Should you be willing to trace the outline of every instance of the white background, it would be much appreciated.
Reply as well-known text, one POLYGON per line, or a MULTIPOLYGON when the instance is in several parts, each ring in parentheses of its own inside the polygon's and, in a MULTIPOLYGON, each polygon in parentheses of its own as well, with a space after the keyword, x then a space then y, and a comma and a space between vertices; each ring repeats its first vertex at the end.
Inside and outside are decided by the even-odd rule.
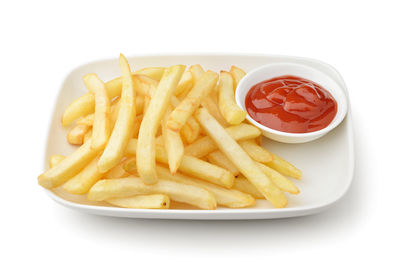
POLYGON ((0 189, 2 210, 0 219, 1 261, 27 261, 117 261, 124 259, 135 261, 200 261, 209 260, 256 261, 327 261, 373 259, 392 261, 398 259, 399 214, 398 195, 400 179, 399 165, 400 47, 399 32, 400 10, 395 1, 236 1, 106 1, 37 1, 2 1, 0 5, 1 145, 1 171, 0 189), (63 77, 73 68, 87 61, 118 56, 120 52, 128 55, 145 53, 192 52, 248 52, 304 56, 322 60, 336 67, 345 79, 349 90, 354 120, 356 151, 355 179, 350 191, 337 205, 319 215, 290 219, 238 222, 170 221, 124 219, 85 215, 60 206, 48 198, 35 180, 42 170, 45 141, 52 107, 63 77))

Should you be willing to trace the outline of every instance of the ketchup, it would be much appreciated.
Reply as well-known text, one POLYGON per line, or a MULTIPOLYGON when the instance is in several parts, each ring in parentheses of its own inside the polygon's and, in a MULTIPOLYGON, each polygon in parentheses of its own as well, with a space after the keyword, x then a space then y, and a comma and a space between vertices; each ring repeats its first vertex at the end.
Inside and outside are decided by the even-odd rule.
POLYGON ((245 104, 247 111, 252 118, 259 123, 267 127, 280 131, 292 133, 305 133, 317 131, 326 127, 334 118, 337 112, 337 103, 330 93, 318 84, 309 80, 295 76, 288 75, 273 78, 259 83, 253 86, 246 95, 245 104))

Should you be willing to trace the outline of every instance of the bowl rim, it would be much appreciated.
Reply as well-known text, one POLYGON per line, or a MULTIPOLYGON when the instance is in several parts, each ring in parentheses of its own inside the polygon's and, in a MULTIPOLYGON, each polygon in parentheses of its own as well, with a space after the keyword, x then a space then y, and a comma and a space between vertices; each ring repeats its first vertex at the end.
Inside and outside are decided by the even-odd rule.
MULTIPOLYGON (((277 63, 266 64, 262 66, 256 68, 250 71, 241 79, 236 88, 235 93, 235 98, 236 102, 240 108, 246 112, 246 119, 259 128, 265 132, 277 135, 284 137, 295 138, 307 138, 316 137, 318 138, 326 134, 338 126, 343 120, 347 114, 348 108, 348 104, 346 92, 342 88, 338 83, 325 73, 315 68, 301 64, 292 62, 281 62, 277 63), (339 98, 334 92, 328 91, 333 97, 337 104, 337 112, 333 120, 324 128, 316 131, 304 133, 293 133, 276 130, 269 127, 263 125, 259 123, 251 117, 248 113, 246 108, 241 102, 242 96, 240 90, 246 87, 244 83, 254 74, 260 71, 277 66, 293 66, 305 68, 312 71, 317 72, 322 75, 336 83, 340 91, 345 99, 339 98), (341 112, 339 115, 339 108, 341 108, 341 112)), ((247 96, 248 90, 244 95, 243 91, 244 96, 247 96)), ((299 77, 303 77, 300 74, 299 77)), ((269 79, 265 79, 264 81, 269 79)))

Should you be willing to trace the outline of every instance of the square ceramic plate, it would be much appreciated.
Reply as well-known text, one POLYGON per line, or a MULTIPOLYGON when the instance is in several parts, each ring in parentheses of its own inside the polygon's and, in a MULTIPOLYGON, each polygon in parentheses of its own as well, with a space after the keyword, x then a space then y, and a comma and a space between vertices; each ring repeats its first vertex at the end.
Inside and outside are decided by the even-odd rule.
MULTIPOLYGON (((322 138, 312 142, 301 144, 286 144, 272 141, 264 138, 263 144, 270 150, 285 158, 303 171, 303 179, 295 182, 302 192, 298 195, 287 195, 290 204, 285 209, 276 209, 265 200, 258 200, 254 207, 242 209, 234 209, 220 208, 211 211, 191 209, 186 206, 175 206, 168 210, 152 210, 126 209, 113 207, 101 202, 90 202, 85 200, 85 196, 74 196, 66 193, 59 189, 47 192, 52 199, 65 206, 83 212, 94 214, 110 216, 140 218, 179 219, 208 219, 213 220, 222 219, 226 220, 241 219, 265 219, 291 217, 307 215, 319 212, 329 207, 341 198, 347 191, 352 181, 354 161, 353 136, 350 110, 347 116, 338 127, 322 138)), ((333 78, 348 94, 344 81, 334 68, 322 62, 311 59, 285 56, 265 55, 231 54, 180 54, 176 55, 166 55, 132 56, 128 58, 133 69, 154 66, 168 66, 176 64, 200 64, 206 69, 218 71, 222 69, 229 70, 231 65, 236 65, 247 71, 262 65, 280 62, 294 62, 313 67, 324 72, 333 78)), ((50 127, 45 158, 45 168, 47 168, 49 157, 54 154, 69 154, 75 149, 66 142, 66 134, 70 128, 63 128, 60 122, 63 111, 72 100, 87 92, 82 82, 82 76, 88 73, 96 72, 104 81, 110 80, 120 75, 120 71, 117 58, 97 61, 80 66, 68 74, 62 85, 56 102, 50 127)))

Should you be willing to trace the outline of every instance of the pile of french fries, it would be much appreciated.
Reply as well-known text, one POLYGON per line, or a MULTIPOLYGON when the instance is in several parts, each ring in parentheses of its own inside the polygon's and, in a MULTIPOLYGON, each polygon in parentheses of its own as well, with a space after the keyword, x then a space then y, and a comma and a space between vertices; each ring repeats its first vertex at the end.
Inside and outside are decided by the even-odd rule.
POLYGON ((266 199, 279 209, 285 207, 288 201, 284 193, 298 194, 299 190, 289 178, 301 179, 301 171, 280 157, 261 146, 261 133, 259 129, 245 121, 246 113, 237 106, 234 97, 234 90, 245 72, 238 67, 232 66, 229 72, 223 71, 218 74, 211 71, 204 71, 200 65, 192 65, 187 69, 182 65, 176 65, 166 68, 157 67, 147 68, 132 72, 126 58, 122 54, 119 59, 122 76, 105 83, 95 74, 84 75, 83 81, 89 92, 73 101, 64 112, 62 119, 62 126, 74 125, 67 135, 68 143, 79 146, 70 156, 54 155, 50 158, 50 168, 38 177, 39 184, 48 189, 60 187, 72 194, 86 195, 89 201, 104 201, 118 207, 131 208, 168 209, 171 201, 185 203, 198 208, 212 210, 219 206, 233 208, 241 208, 253 206, 257 199, 266 199))

